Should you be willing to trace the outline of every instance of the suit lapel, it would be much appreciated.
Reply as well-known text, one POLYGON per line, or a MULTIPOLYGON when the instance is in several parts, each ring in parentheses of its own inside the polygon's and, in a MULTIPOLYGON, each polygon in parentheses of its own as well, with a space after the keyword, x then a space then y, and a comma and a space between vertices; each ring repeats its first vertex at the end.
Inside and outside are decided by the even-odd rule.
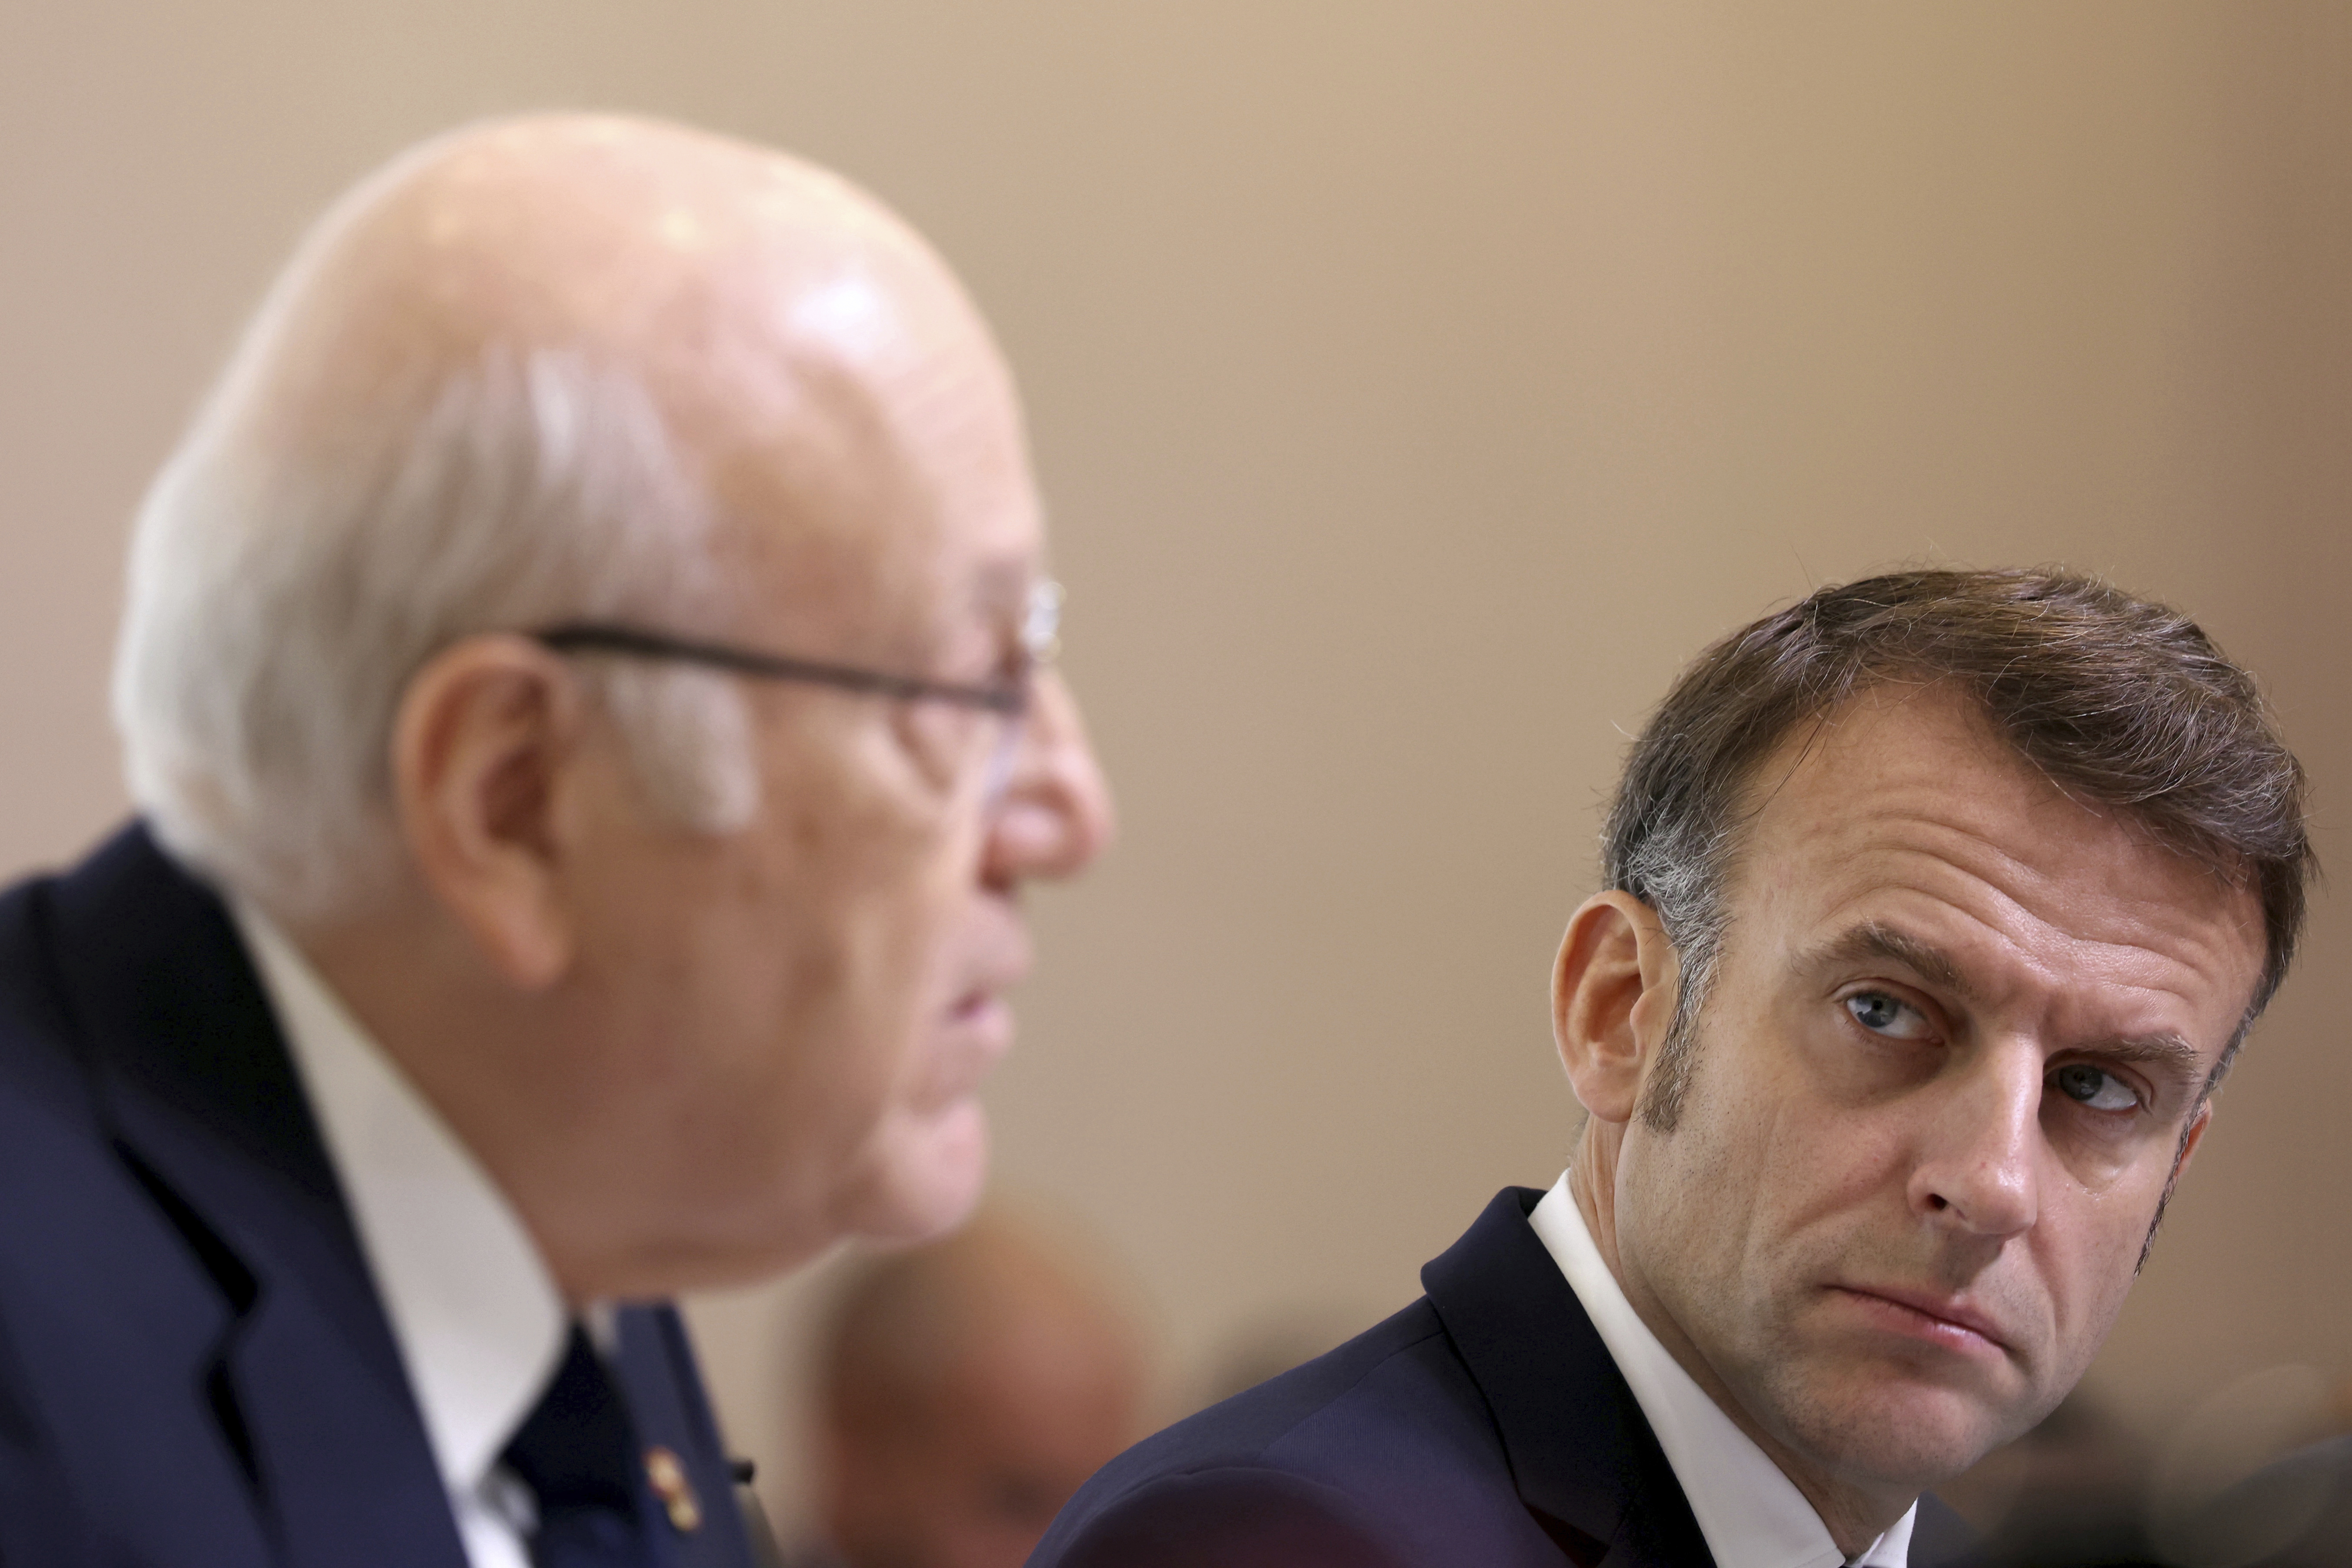
POLYGON ((1541 1193, 1513 1187, 1499 1194, 1463 1238, 1423 1269, 1423 1289, 1495 1417, 1520 1497, 1580 1568, 1704 1564, 1713 1562, 1688 1504, 1640 1407, 1563 1275, 1526 1219, 1541 1193))
POLYGON ((625 1308, 616 1314, 617 1346, 612 1362, 639 1440, 648 1456, 648 1470, 656 1496, 656 1534, 664 1540, 677 1568, 751 1568, 753 1559, 736 1500, 733 1476, 706 1399, 682 1320, 674 1306, 625 1308))
POLYGON ((463 1552, 426 1436, 328 1158, 257 977, 218 898, 165 859, 141 827, 131 827, 55 888, 56 952, 102 1110, 120 1154, 220 1291, 226 1323, 193 1379, 253 1489, 258 1512, 289 1565, 373 1562, 462 1566, 463 1552))

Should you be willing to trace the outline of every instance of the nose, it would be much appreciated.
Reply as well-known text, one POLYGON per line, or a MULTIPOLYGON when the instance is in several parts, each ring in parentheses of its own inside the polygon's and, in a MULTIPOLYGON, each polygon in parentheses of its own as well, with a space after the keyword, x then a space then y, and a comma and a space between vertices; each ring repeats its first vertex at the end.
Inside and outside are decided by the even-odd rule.
POLYGON ((1958 1074, 1949 1093, 1937 1103, 1909 1187, 1914 1210, 1949 1228, 1994 1239, 2022 1233, 2038 1216, 2037 1165, 2042 1139, 2042 1067, 2039 1052, 2026 1041, 1992 1044, 1958 1074))
POLYGON ((1106 848, 1115 833, 1114 813, 1107 783, 1087 736, 1076 701, 1059 673, 1048 669, 1038 678, 1003 794, 991 819, 983 872, 992 884, 1009 888, 1024 879, 1066 878, 1083 868, 1106 848))

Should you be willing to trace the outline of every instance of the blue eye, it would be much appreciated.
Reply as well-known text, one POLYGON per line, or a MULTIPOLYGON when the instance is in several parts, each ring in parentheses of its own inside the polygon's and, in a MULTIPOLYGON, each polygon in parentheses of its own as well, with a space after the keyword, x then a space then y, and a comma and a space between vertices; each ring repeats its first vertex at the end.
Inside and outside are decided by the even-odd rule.
POLYGON ((1919 1039, 1927 1037, 1927 1023, 1918 1009, 1886 994, 1864 992, 1847 997, 1843 1004, 1852 1017, 1864 1027, 1889 1038, 1919 1039))
POLYGON ((2126 1110, 2137 1108, 2138 1099, 2129 1087, 2115 1075, 2089 1064, 2073 1063, 2057 1068, 2051 1075, 2051 1083, 2070 1099, 2091 1109, 2106 1111, 2126 1110))

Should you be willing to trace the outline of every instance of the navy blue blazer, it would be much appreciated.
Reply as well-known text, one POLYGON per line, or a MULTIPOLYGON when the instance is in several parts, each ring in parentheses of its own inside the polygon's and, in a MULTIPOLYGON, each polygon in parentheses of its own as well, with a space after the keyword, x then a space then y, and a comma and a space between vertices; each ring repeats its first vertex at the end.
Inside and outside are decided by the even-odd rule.
MULTIPOLYGON (((1515 1187, 1501 1192, 1460 1240, 1423 1269, 1424 1298, 1335 1351, 1173 1426, 1111 1462, 1078 1492, 1029 1560, 1029 1568, 1534 1568, 1708 1564, 1713 1561, 1683 1492, 1635 1399, 1559 1268, 1526 1220, 1541 1193, 1515 1187)), ((1923 1498, 1910 1559, 1916 1568, 1959 1561, 1968 1534, 1954 1514, 1923 1498)))
MULTIPOLYGON (((0 1563, 10 1568, 89 1563, 292 1568, 464 1568, 463 1552, 423 1424, 329 1160, 260 984, 221 901, 132 826, 68 875, 21 883, 0 895, 0 1563)), ((681 1456, 706 1517, 699 1530, 661 1537, 677 1568, 744 1568, 751 1561, 723 1452, 677 1315, 666 1305, 622 1311, 615 1370, 641 1439, 681 1456)))

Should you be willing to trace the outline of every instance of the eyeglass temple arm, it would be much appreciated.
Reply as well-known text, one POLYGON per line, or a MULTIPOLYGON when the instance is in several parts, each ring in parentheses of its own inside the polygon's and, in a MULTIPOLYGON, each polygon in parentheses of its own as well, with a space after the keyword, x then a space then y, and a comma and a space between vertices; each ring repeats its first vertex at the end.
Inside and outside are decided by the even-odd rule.
POLYGON ((566 623, 528 634, 536 641, 556 652, 593 651, 686 661, 760 678, 815 683, 898 699, 940 701, 1011 715, 1024 713, 1030 699, 1025 689, 940 682, 845 666, 767 654, 625 626, 590 623, 566 623))

